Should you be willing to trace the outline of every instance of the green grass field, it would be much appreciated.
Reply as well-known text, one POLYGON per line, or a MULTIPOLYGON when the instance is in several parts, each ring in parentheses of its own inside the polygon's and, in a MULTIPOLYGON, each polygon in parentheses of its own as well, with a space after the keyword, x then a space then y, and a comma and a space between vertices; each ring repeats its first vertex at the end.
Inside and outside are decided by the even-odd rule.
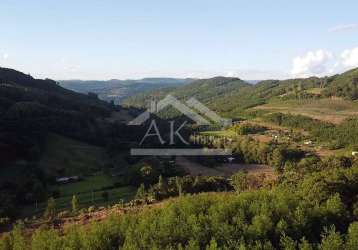
POLYGON ((63 196, 68 196, 70 195, 84 193, 89 192, 93 190, 99 190, 104 189, 110 187, 112 187, 116 180, 108 176, 104 175, 95 175, 97 176, 93 176, 85 177, 83 181, 53 186, 53 188, 60 191, 62 197, 63 196))
POLYGON ((73 175, 81 175, 81 176, 98 171, 101 169, 104 163, 105 155, 105 151, 103 148, 91 145, 65 137, 54 134, 49 134, 45 151, 38 165, 45 170, 48 174, 57 176, 60 175, 64 176, 73 175))
POLYGON ((230 130, 220 130, 218 131, 204 131, 199 134, 209 136, 228 137, 232 137, 236 136, 236 133, 234 131, 230 130))
MULTIPOLYGON (((91 206, 104 207, 118 203, 122 200, 126 202, 134 198, 137 188, 129 186, 115 188, 103 191, 94 191, 94 192, 88 190, 91 186, 85 186, 84 182, 82 187, 77 186, 78 189, 75 191, 82 191, 87 188, 87 192, 83 192, 76 194, 79 204, 79 208, 87 208, 91 206), (102 196, 103 192, 108 192, 108 200, 102 196)), ((66 196, 62 196, 59 198, 55 199, 56 203, 56 211, 59 212, 67 210, 67 211, 71 211, 71 204, 73 192, 70 191, 70 188, 75 186, 76 183, 69 184, 68 191, 66 185, 64 185, 66 192, 67 190, 66 196)), ((42 216, 44 214, 47 204, 46 202, 42 202, 37 205, 28 206, 23 208, 22 217, 42 216)))
MULTIPOLYGON (((80 181, 66 184, 52 185, 49 189, 50 192, 59 191, 60 197, 56 199, 56 204, 57 212, 65 210, 71 210, 71 201, 74 194, 76 195, 81 208, 87 208, 93 205, 97 207, 111 205, 120 202, 120 200, 128 201, 134 198, 137 188, 133 187, 114 187, 116 183, 120 182, 118 178, 105 175, 102 171, 106 161, 106 153, 104 148, 91 145, 75 140, 55 134, 50 134, 48 138, 44 153, 40 160, 39 165, 48 175, 57 177, 77 175, 84 179, 80 181), (103 192, 108 192, 108 201, 102 196, 103 192)), ((41 216, 45 210, 47 202, 43 202, 36 205, 27 206, 23 208, 23 217, 41 216)))

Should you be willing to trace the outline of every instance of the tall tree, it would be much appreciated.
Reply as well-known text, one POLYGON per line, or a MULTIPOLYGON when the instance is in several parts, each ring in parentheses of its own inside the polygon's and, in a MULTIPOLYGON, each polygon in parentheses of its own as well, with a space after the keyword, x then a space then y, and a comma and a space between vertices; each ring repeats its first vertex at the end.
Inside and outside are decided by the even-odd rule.
POLYGON ((73 195, 71 203, 72 207, 72 211, 75 215, 77 213, 79 205, 78 200, 76 196, 77 195, 73 195))

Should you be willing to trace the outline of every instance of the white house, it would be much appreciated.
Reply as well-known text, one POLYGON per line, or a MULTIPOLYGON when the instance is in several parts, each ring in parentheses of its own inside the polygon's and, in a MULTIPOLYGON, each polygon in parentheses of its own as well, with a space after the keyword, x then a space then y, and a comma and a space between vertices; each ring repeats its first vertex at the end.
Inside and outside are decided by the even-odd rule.
POLYGON ((236 159, 233 157, 228 157, 227 159, 229 163, 232 163, 233 159, 234 160, 236 159))
POLYGON ((352 154, 352 156, 358 156, 358 151, 353 151, 352 154))
POLYGON ((303 143, 306 145, 312 145, 313 142, 310 140, 306 141, 303 143))
POLYGON ((71 176, 69 177, 64 177, 56 178, 56 182, 59 183, 67 183, 73 181, 73 182, 78 181, 80 180, 79 176, 71 176))

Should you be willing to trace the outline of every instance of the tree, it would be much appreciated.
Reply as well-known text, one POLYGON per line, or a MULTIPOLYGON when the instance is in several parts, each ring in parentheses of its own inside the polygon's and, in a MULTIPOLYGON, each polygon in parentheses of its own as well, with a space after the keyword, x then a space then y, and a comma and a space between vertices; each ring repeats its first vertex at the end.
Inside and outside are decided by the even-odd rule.
POLYGON ((311 244, 304 238, 302 238, 300 243, 299 244, 299 249, 302 250, 313 250, 313 248, 312 244, 311 244))
POLYGON ((275 150, 274 148, 271 158, 271 165, 272 165, 277 169, 275 170, 281 171, 283 170, 284 162, 284 154, 283 149, 277 148, 275 150))
POLYGON ((215 250, 220 249, 218 246, 218 245, 215 239, 211 239, 210 244, 206 246, 206 250, 215 250))
POLYGON ((106 191, 105 190, 102 194, 102 197, 104 201, 108 201, 109 199, 109 193, 106 191))
POLYGON ((49 200, 48 198, 47 207, 45 211, 44 217, 48 219, 53 219, 55 217, 56 209, 56 205, 55 200, 52 196, 49 200))
POLYGON ((72 211, 75 215, 77 213, 79 205, 76 195, 73 195, 71 203, 72 207, 72 211))
POLYGON ((11 234, 12 238, 12 249, 15 250, 23 250, 28 249, 26 246, 25 237, 24 239, 23 232, 24 224, 21 222, 20 222, 15 225, 14 229, 11 234))
POLYGON ((144 184, 142 183, 138 189, 137 191, 136 198, 139 199, 144 199, 146 196, 146 192, 144 184))
POLYGON ((0 250, 11 250, 12 248, 12 244, 10 235, 7 233, 5 233, 0 240, 0 250))
POLYGON ((287 250, 296 250, 297 248, 297 244, 293 239, 288 236, 284 234, 283 234, 281 238, 280 239, 280 245, 282 249, 287 250))
POLYGON ((248 189, 248 179, 247 172, 243 171, 240 171, 238 172, 232 176, 232 183, 234 187, 237 192, 241 192, 247 189, 248 189))
POLYGON ((358 249, 358 222, 354 222, 349 226, 348 230, 348 234, 346 242, 346 248, 347 250, 351 250, 358 249))
POLYGON ((168 190, 167 184, 165 180, 163 179, 162 175, 159 176, 158 185, 158 189, 160 196, 160 198, 163 198, 167 196, 168 190))
POLYGON ((336 232, 334 227, 332 227, 324 233, 321 245, 321 249, 324 250, 338 250, 345 249, 344 246, 344 242, 341 235, 340 236, 339 232, 336 232))
POLYGON ((182 186, 182 182, 178 176, 177 175, 175 182, 176 180, 176 186, 178 191, 178 195, 181 196, 182 196, 183 191, 182 186))
POLYGON ((200 186, 200 181, 199 176, 196 176, 193 184, 193 188, 194 192, 199 192, 200 186))

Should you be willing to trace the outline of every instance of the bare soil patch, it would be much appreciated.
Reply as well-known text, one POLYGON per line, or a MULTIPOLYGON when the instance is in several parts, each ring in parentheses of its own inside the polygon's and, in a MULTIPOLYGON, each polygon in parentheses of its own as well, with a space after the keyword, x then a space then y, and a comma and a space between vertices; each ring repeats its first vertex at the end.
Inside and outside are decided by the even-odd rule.
POLYGON ((243 170, 248 172, 248 174, 256 175, 260 175, 264 174, 267 179, 276 179, 277 176, 273 168, 267 165, 257 164, 245 164, 233 163, 221 164, 214 168, 210 168, 197 163, 190 160, 184 157, 177 157, 176 163, 180 166, 184 168, 190 175, 196 176, 200 175, 205 176, 217 176, 230 177, 235 173, 243 170))

